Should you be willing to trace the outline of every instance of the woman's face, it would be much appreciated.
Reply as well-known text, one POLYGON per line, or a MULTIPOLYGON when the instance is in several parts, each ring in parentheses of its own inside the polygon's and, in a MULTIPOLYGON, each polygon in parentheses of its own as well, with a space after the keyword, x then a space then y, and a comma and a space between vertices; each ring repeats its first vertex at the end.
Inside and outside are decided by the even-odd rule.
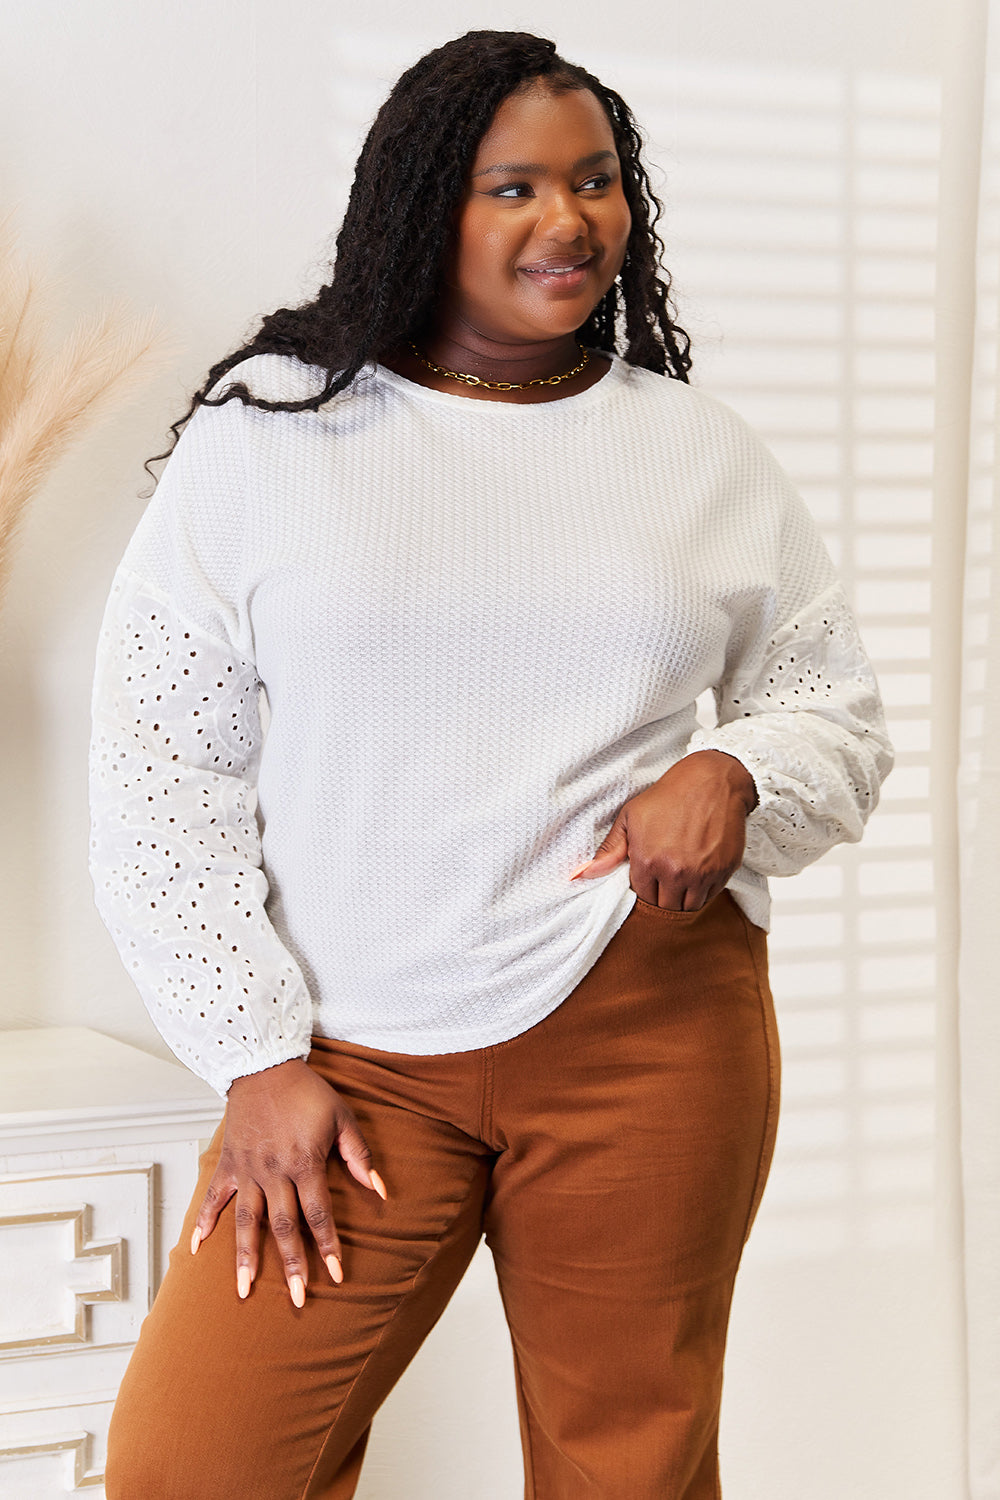
POLYGON ((439 330, 462 336, 459 327, 499 344, 532 344, 567 336, 581 326, 616 278, 624 259, 631 222, 611 127, 599 100, 588 90, 552 92, 542 82, 503 101, 479 146, 457 219, 457 239, 440 308, 439 330))

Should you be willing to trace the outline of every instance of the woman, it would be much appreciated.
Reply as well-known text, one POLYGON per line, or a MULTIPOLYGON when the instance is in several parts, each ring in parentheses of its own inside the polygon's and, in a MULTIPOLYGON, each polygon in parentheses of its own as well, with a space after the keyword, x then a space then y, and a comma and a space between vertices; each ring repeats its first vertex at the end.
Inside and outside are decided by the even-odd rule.
POLYGON ((274 313, 247 346, 214 368, 118 575, 105 626, 95 700, 95 877, 100 907, 163 1035, 228 1101, 225 1124, 207 1155, 187 1226, 125 1379, 112 1429, 109 1500, 351 1496, 373 1413, 444 1307, 486 1229, 514 1342, 528 1494, 543 1500, 715 1498, 722 1357, 734 1272, 767 1175, 777 1114, 777 1053, 766 976, 767 873, 791 873, 841 839, 857 839, 890 761, 876 688, 828 559, 787 479, 734 414, 687 385, 688 341, 671 318, 637 132, 621 98, 534 36, 481 32, 448 43, 402 75, 363 147, 331 282, 308 307, 274 313), (720 725, 698 729, 694 699, 714 687, 720 725), (262 684, 271 716, 265 743, 257 714, 262 684))

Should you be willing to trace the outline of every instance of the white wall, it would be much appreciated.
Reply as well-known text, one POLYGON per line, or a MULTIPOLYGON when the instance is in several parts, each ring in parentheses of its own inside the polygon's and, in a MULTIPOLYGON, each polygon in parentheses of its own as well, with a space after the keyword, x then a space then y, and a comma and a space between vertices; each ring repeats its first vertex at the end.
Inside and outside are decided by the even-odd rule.
MULTIPOLYGON (((734 1316, 723 1450, 727 1500, 953 1500, 963 1497, 954 1070, 953 694, 970 281, 973 228, 979 0, 845 3, 620 0, 613 10, 554 0, 542 19, 522 5, 370 2, 345 24, 320 0, 176 0, 170 8, 143 0, 6 0, 0 18, 0 215, 14 209, 25 249, 62 277, 60 320, 107 294, 157 308, 179 346, 175 371, 78 449, 43 493, 27 529, 0 630, 3 1026, 82 1023, 163 1053, 92 909, 86 866, 85 755, 92 642, 114 564, 140 511, 141 466, 209 362, 234 345, 254 316, 310 287, 342 208, 358 139, 395 73, 429 46, 473 25, 540 30, 624 92, 649 127, 652 157, 667 171, 667 236, 684 319, 696 337, 697 377, 740 407, 763 431, 803 488, 855 593, 884 676, 902 757, 863 849, 835 856, 781 894, 773 944, 775 986, 786 1041, 786 1108, 774 1175, 747 1258, 734 1316)), ((361 1494, 367 1500, 509 1500, 520 1488, 510 1364, 487 1260, 480 1260, 377 1428, 361 1494)))

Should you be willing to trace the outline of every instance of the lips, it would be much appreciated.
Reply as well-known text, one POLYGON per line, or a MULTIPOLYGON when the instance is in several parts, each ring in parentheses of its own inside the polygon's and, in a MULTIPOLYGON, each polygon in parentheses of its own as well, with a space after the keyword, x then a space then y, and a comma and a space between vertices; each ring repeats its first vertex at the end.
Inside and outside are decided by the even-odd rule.
POLYGON ((593 255, 547 257, 517 268, 535 284, 548 289, 569 291, 578 289, 586 282, 589 271, 594 261, 593 255))

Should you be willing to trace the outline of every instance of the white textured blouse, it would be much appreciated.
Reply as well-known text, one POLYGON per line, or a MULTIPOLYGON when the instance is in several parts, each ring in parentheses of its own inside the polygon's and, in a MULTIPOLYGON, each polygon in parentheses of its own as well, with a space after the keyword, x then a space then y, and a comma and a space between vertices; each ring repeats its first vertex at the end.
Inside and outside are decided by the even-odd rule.
MULTIPOLYGON (((808 512, 769 453, 735 413, 701 391, 615 360, 605 378, 583 393, 528 407, 430 391, 379 367, 316 413, 265 413, 238 402, 200 410, 185 431, 117 573, 101 636, 94 701, 92 866, 99 908, 158 1027, 178 1056, 222 1093, 238 1077, 308 1053, 311 1033, 415 1055, 497 1044, 532 1027, 572 992, 634 904, 627 865, 593 882, 568 878, 596 849, 622 804, 691 750, 716 747, 737 757, 755 777, 760 802, 749 818, 746 857, 730 888, 752 922, 768 925, 767 875, 793 873, 839 841, 857 839, 891 762, 876 686, 848 607, 808 512), (719 726, 699 729, 694 700, 714 688, 719 726)), ((260 356, 231 373, 268 399, 298 399, 315 389, 317 374, 288 357, 260 356)))

